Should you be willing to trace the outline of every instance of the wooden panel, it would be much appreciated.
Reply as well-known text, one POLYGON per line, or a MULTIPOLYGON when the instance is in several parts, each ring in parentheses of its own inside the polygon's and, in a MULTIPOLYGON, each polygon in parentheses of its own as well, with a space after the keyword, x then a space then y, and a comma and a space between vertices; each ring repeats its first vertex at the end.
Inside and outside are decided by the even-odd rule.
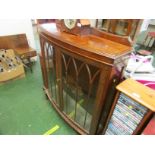
POLYGON ((153 111, 155 111, 155 91, 152 89, 132 79, 127 79, 116 87, 117 89, 125 94, 139 103, 153 111))

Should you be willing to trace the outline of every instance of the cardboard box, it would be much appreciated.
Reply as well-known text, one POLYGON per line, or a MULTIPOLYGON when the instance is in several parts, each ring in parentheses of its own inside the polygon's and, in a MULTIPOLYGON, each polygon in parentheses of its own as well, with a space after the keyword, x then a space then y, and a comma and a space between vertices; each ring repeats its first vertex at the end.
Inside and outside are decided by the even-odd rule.
POLYGON ((1 59, 0 63, 3 68, 3 72, 0 72, 0 83, 1 83, 14 79, 21 77, 25 77, 25 73, 23 65, 21 61, 17 59, 16 58, 16 57, 13 50, 11 49, 7 50, 0 50, 0 61, 1 59), (15 66, 11 67, 9 65, 8 61, 9 59, 10 63, 11 63, 15 66))

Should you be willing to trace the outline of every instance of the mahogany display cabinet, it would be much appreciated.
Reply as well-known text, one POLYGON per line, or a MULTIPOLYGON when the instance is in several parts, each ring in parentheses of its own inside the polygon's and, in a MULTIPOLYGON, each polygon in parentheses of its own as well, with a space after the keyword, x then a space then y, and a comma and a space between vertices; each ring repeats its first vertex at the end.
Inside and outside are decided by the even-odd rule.
POLYGON ((134 135, 141 134, 145 127, 152 117, 154 112, 155 112, 155 91, 152 89, 132 79, 127 79, 121 83, 116 87, 118 91, 115 98, 114 103, 113 103, 107 120, 106 127, 103 131, 102 134, 111 135, 134 135))
POLYGON ((101 131, 103 131, 106 123, 115 93, 115 85, 118 84, 120 73, 115 68, 116 64, 119 64, 123 58, 131 52, 131 44, 128 39, 128 37, 121 37, 103 32, 93 28, 90 29, 90 34, 83 36, 75 35, 63 32, 62 32, 57 28, 56 24, 52 23, 53 24, 43 24, 38 27, 41 47, 40 61, 43 79, 44 89, 45 93, 53 106, 63 119, 73 128, 80 134, 101 134, 101 131))

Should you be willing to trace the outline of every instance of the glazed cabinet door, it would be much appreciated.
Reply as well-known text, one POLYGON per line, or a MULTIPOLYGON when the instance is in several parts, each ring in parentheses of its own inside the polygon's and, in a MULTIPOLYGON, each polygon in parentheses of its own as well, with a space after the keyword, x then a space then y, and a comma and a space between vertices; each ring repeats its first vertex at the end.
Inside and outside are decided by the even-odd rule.
POLYGON ((42 71, 44 83, 45 90, 46 88, 48 92, 48 94, 50 97, 54 102, 56 104, 59 106, 60 100, 59 102, 58 91, 58 85, 56 79, 56 54, 54 46, 49 42, 43 38, 40 38, 41 46, 41 52, 42 50, 41 57, 42 57, 41 60, 42 71))
POLYGON ((99 115, 101 107, 103 103, 101 98, 103 98, 103 92, 102 92, 106 87, 106 82, 108 74, 108 69, 106 66, 102 67, 97 65, 92 61, 79 57, 72 55, 71 55, 67 52, 61 49, 60 52, 60 63, 61 74, 60 72, 61 78, 61 84, 62 90, 61 88, 62 99, 61 99, 63 107, 63 113, 65 113, 69 119, 85 132, 88 134, 95 134, 95 130, 97 127, 97 122, 99 115))

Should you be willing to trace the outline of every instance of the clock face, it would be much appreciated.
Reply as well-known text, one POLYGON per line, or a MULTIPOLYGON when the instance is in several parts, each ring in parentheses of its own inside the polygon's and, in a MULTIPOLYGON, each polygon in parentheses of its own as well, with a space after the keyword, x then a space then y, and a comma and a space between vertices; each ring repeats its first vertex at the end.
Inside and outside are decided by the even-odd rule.
POLYGON ((65 26, 69 29, 73 29, 76 25, 77 19, 64 19, 64 22, 65 26))

